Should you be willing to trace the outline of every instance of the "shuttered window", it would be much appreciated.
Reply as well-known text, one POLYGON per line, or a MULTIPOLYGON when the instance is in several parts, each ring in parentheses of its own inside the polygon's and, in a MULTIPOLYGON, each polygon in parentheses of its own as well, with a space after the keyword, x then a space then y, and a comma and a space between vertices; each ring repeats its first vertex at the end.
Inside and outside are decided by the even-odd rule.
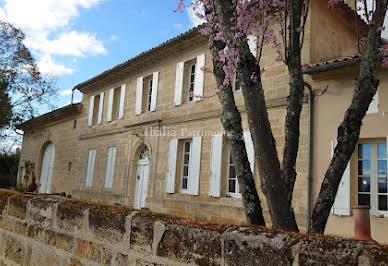
POLYGON ((112 188, 113 184, 113 180, 114 174, 116 151, 116 147, 110 147, 108 150, 108 154, 106 171, 105 182, 105 188, 112 188))
POLYGON ((87 169, 86 178, 86 183, 85 181, 86 187, 91 187, 93 182, 94 171, 95 165, 96 151, 95 149, 91 149, 89 150, 88 159, 87 169))
POLYGON ((188 96, 188 102, 189 102, 193 101, 194 97, 194 91, 195 77, 195 73, 196 65, 194 64, 193 63, 190 67, 189 81, 188 84, 188 93, 187 98, 188 96))
POLYGON ((152 97, 152 93, 153 79, 149 79, 148 82, 148 87, 147 102, 147 110, 148 112, 151 111, 151 105, 152 97))
POLYGON ((188 190, 189 181, 189 177, 190 157, 191 147, 192 143, 191 140, 187 140, 183 142, 182 158, 182 162, 181 181, 181 191, 184 192, 188 190))
POLYGON ((239 189, 238 181, 234 166, 234 165, 231 152, 231 145, 228 145, 228 163, 227 168, 227 195, 232 196, 240 196, 239 189))

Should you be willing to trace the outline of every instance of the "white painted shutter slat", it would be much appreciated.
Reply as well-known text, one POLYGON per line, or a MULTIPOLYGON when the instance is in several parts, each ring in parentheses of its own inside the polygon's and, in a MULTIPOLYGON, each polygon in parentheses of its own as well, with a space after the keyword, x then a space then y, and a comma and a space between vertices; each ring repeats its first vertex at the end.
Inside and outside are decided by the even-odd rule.
MULTIPOLYGON (((344 216, 349 216, 350 214, 350 163, 349 161, 345 170, 340 183, 333 206, 332 207, 332 211, 335 215, 344 216)), ((332 156, 333 158, 335 148, 337 144, 337 139, 336 139, 331 142, 332 149, 332 156)))
POLYGON ((182 94, 183 84, 184 66, 184 62, 180 62, 177 64, 176 71, 176 78, 175 89, 174 102, 176 106, 178 106, 182 104, 182 94))
POLYGON ((136 114, 139 115, 141 114, 142 108, 142 102, 143 84, 143 77, 138 77, 137 80, 136 98, 136 114))
POLYGON ((222 161, 222 157, 223 139, 223 135, 216 135, 212 137, 211 144, 211 159, 210 174, 209 195, 212 197, 220 197, 221 191, 221 183, 222 161))
POLYGON ((110 89, 109 94, 108 104, 107 115, 107 121, 112 121, 112 109, 114 94, 114 90, 116 89, 110 89))
POLYGON ((94 104, 94 100, 95 96, 91 96, 90 98, 89 107, 88 124, 90 126, 92 126, 93 122, 93 116, 94 104))
POLYGON ((249 132, 244 132, 244 140, 247 154, 251 169, 253 176, 254 174, 254 150, 253 143, 251 137, 251 133, 249 132))
POLYGON ((248 35, 248 45, 252 54, 256 57, 257 57, 257 36, 252 35, 248 35))
POLYGON ((201 136, 197 137, 193 137, 191 150, 190 154, 189 169, 189 175, 188 186, 189 184, 188 190, 189 194, 194 195, 199 195, 199 191, 200 171, 201 149, 202 136, 201 138, 201 136))
POLYGON ((103 107, 104 99, 104 92, 101 92, 100 95, 99 103, 98 118, 98 124, 101 124, 102 122, 103 107))
POLYGON ((124 85, 121 85, 120 97, 119 106, 119 110, 118 119, 122 119, 124 114, 125 100, 126 88, 126 84, 122 84, 124 85))
POLYGON ((111 148, 109 148, 108 151, 108 155, 106 171, 105 182, 105 188, 108 188, 109 186, 109 181, 110 175, 111 169, 110 171, 111 166, 112 152, 111 148))
POLYGON ((87 173, 86 180, 86 185, 87 187, 91 187, 92 186, 92 182, 94 170, 95 151, 96 150, 89 150, 88 161, 87 173))
POLYGON ((205 58, 206 60, 205 54, 200 54, 202 55, 197 56, 197 59, 195 71, 194 90, 194 101, 198 101, 202 100, 204 83, 204 72, 205 71, 201 70, 205 65, 205 58))
POLYGON ((156 111, 157 100, 158 88, 159 76, 159 72, 154 72, 153 75, 152 89, 151 102, 150 111, 156 111))
POLYGON ((55 148, 54 144, 50 144, 50 155, 49 160, 48 175, 47 179, 46 192, 44 193, 50 194, 51 192, 51 186, 52 182, 53 174, 55 159, 55 148))
POLYGON ((378 106, 379 98, 378 100, 379 96, 378 91, 377 91, 371 102, 367 111, 367 114, 378 113, 378 106))
POLYGON ((166 185, 165 189, 166 193, 175 193, 175 187, 176 167, 177 160, 178 140, 176 139, 172 139, 169 144, 168 159, 168 169, 166 177, 166 185))

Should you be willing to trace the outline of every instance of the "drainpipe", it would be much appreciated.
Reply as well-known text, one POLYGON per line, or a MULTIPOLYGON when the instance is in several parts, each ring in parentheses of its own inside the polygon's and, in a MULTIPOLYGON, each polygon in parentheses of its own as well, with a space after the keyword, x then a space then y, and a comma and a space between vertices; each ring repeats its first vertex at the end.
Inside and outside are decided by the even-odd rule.
POLYGON ((312 170, 312 148, 313 142, 312 144, 313 137, 312 133, 313 127, 313 93, 311 85, 305 82, 305 86, 308 90, 309 96, 308 95, 309 112, 309 116, 308 137, 308 163, 307 184, 307 205, 306 226, 306 231, 308 231, 310 227, 311 213, 311 193, 312 195, 311 188, 312 178, 311 174, 312 170))
POLYGON ((72 89, 71 101, 71 105, 73 105, 73 101, 75 88, 72 89))

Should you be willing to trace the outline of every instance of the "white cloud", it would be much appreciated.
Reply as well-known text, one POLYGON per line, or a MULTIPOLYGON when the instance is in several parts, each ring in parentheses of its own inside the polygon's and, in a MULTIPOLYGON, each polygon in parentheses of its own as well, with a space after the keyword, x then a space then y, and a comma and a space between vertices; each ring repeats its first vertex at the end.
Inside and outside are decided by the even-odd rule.
POLYGON ((86 32, 81 33, 74 31, 61 34, 54 40, 50 40, 43 38, 43 40, 39 42, 35 41, 28 41, 29 44, 32 49, 39 50, 44 53, 52 55, 67 55, 79 57, 85 57, 87 54, 92 55, 105 54, 106 50, 102 42, 97 40, 95 34, 85 33, 86 32))
POLYGON ((68 90, 63 90, 58 93, 62 96, 67 96, 72 94, 72 89, 66 89, 68 90))
POLYGON ((9 22, 21 28, 26 34, 26 46, 39 55, 38 64, 42 73, 58 76, 65 74, 71 74, 73 70, 63 65, 55 63, 52 58, 53 55, 83 57, 93 55, 105 54, 106 50, 102 42, 96 38, 96 34, 87 32, 79 32, 72 29, 72 20, 79 16, 79 10, 82 8, 89 9, 105 0, 4 0, 0 3, 4 3, 0 9, 0 18, 9 22))
POLYGON ((42 74, 50 76, 61 76, 67 74, 72 74, 74 70, 63 65, 55 63, 51 56, 49 55, 45 55, 39 60, 37 64, 42 74))
POLYGON ((181 24, 173 24, 174 29, 179 30, 183 29, 183 25, 181 24))
POLYGON ((187 10, 188 15, 193 27, 195 27, 204 23, 205 21, 206 20, 200 18, 195 14, 199 12, 202 14, 204 13, 203 7, 202 6, 198 7, 199 6, 194 6, 194 4, 193 4, 186 8, 187 10))

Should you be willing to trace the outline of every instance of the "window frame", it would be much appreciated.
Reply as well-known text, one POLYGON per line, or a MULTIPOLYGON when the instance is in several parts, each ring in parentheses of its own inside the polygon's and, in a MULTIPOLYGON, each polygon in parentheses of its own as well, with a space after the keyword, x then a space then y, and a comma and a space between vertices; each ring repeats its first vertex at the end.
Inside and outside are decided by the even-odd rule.
POLYGON ((146 112, 151 112, 151 108, 152 96, 152 91, 153 87, 152 89, 153 83, 153 76, 149 79, 148 84, 147 103, 147 107, 146 112))
POLYGON ((358 197, 359 194, 370 194, 370 214, 373 215, 379 216, 388 214, 388 210, 378 210, 378 195, 386 195, 388 200, 388 189, 386 193, 378 193, 378 160, 387 160, 387 154, 385 158, 378 159, 378 144, 384 143, 385 147, 387 144, 386 140, 363 140, 358 143, 356 153, 357 158, 356 159, 356 163, 355 182, 354 180, 355 186, 355 200, 356 204, 359 204, 358 197), (370 159, 369 157, 370 165, 370 174, 369 172, 370 180, 370 192, 359 192, 358 183, 358 179, 364 175, 359 175, 359 169, 358 165, 359 161, 364 159, 359 157, 359 145, 364 144, 370 144, 370 159))
POLYGON ((186 140, 182 140, 182 144, 181 165, 180 184, 179 186, 180 190, 180 193, 188 193, 189 191, 190 170, 191 160, 192 154, 191 156, 192 148, 192 139, 184 139, 186 140), (188 154, 189 158, 188 162, 189 163, 185 164, 184 158, 186 154, 188 154), (183 188, 183 179, 187 179, 186 188, 183 188), (185 150, 186 143, 189 143, 190 147, 189 146, 189 151, 187 152, 185 150), (185 166, 187 166, 187 176, 184 176, 184 170, 185 166))
POLYGON ((189 79, 188 85, 187 100, 188 103, 193 102, 194 102, 194 96, 195 80, 196 64, 198 63, 194 63, 189 66, 189 75, 188 79, 189 79), (190 95, 190 93, 192 90, 192 95, 190 95))
POLYGON ((230 192, 229 189, 229 180, 233 178, 230 178, 230 173, 231 161, 234 169, 234 164, 231 157, 231 146, 229 142, 227 145, 228 149, 227 156, 227 162, 226 167, 227 165, 226 178, 226 191, 225 195, 228 197, 235 198, 241 198, 241 194, 239 190, 239 187, 237 175, 235 177, 236 182, 235 185, 235 191, 237 192, 230 192))

